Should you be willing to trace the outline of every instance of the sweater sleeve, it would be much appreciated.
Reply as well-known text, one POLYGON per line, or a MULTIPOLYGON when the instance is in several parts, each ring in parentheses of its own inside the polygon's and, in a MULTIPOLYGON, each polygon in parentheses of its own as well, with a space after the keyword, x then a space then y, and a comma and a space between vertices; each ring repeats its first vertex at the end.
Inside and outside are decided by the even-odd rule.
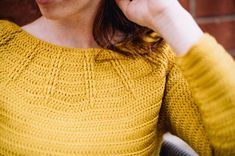
POLYGON ((161 112, 169 131, 183 139, 188 143, 201 155, 235 155, 235 65, 231 56, 226 52, 222 46, 218 44, 214 38, 208 34, 204 34, 196 44, 184 55, 176 58, 176 61, 168 74, 167 79, 164 101, 161 112))

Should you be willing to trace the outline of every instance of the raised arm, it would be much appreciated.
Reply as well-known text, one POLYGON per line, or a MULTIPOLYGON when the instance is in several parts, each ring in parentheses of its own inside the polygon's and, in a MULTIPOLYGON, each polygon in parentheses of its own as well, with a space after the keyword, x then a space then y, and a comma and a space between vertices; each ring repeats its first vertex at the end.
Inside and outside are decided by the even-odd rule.
POLYGON ((177 0, 115 0, 128 19, 140 25, 148 27, 161 35, 173 49, 177 56, 175 64, 168 75, 168 79, 165 98, 165 103, 163 106, 163 116, 167 116, 171 130, 188 142, 202 155, 235 155, 235 66, 232 57, 228 55, 222 46, 218 44, 214 38, 207 34, 203 33, 190 14, 181 6, 177 0))

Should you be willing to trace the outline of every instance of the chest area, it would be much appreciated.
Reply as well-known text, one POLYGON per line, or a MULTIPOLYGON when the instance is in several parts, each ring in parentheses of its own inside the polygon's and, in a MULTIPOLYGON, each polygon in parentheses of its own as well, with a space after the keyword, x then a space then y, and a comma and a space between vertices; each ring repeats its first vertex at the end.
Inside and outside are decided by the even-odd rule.
POLYGON ((0 77, 2 81, 0 84, 4 89, 2 93, 6 93, 6 96, 12 96, 19 99, 28 99, 28 102, 35 103, 41 102, 46 106, 59 111, 63 108, 59 106, 61 105, 69 112, 88 110, 89 109, 99 107, 105 107, 122 108, 129 104, 129 105, 136 106, 132 103, 139 105, 140 104, 152 105, 152 103, 159 103, 163 96, 165 81, 166 70, 164 65, 160 61, 158 65, 154 64, 154 65, 142 58, 128 59, 116 59, 100 62, 95 62, 90 55, 78 55, 67 57, 63 57, 63 55, 56 55, 50 58, 41 55, 36 57, 28 59, 18 56, 13 56, 4 60, 1 66, 1 72, 0 77), (60 105, 57 107, 56 104, 60 105))
MULTIPOLYGON (((76 59, 68 61, 64 59, 55 59, 42 61, 37 59, 25 66, 16 66, 9 62, 9 68, 3 70, 1 88, 1 100, 0 104, 2 112, 1 116, 1 124, 4 128, 2 132, 5 145, 10 138, 17 140, 24 146, 30 143, 34 151, 39 144, 44 151, 50 151, 62 149, 66 146, 70 151, 77 152, 81 154, 91 151, 96 147, 96 153, 101 152, 112 152, 117 149, 117 153, 122 154, 127 151, 132 153, 141 151, 147 153, 154 149, 157 122, 165 85, 165 69, 161 66, 153 66, 143 59, 131 60, 113 60, 97 63, 85 59, 78 64, 76 59)), ((19 150, 16 144, 12 149, 19 150)))

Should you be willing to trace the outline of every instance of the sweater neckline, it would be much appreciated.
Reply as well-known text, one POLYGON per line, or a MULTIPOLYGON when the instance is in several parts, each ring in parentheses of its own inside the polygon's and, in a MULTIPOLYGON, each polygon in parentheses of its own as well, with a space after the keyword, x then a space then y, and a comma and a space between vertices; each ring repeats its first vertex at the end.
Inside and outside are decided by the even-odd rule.
POLYGON ((63 56, 73 57, 74 56, 89 55, 89 58, 93 58, 95 61, 102 62, 110 60, 125 60, 134 57, 128 57, 125 55, 109 49, 101 48, 75 48, 62 46, 51 43, 43 40, 34 36, 20 27, 20 26, 15 23, 10 21, 6 21, 6 31, 10 31, 12 35, 13 35, 17 38, 16 39, 13 43, 21 49, 36 49, 44 52, 39 52, 45 57, 50 57, 55 55, 56 54, 63 54, 63 56))
POLYGON ((53 51, 73 52, 92 52, 94 53, 102 51, 111 51, 111 50, 103 48, 95 47, 97 48, 84 48, 74 47, 70 47, 59 45, 46 41, 35 36, 31 34, 15 23, 11 22, 10 22, 15 29, 20 32, 23 38, 21 39, 25 40, 32 45, 34 44, 38 44, 36 45, 41 46, 46 49, 53 49, 53 51))

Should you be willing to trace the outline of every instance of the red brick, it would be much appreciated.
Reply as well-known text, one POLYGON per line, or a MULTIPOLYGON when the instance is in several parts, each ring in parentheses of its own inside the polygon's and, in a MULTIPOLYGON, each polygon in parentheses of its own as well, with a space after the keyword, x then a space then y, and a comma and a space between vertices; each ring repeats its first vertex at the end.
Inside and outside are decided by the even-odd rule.
POLYGON ((235 0, 196 0, 196 16, 198 17, 203 16, 207 16, 224 15, 231 14, 235 13, 235 0))
POLYGON ((223 21, 217 22, 213 22, 209 23, 199 24, 204 31, 209 33, 215 37, 219 43, 221 43, 227 50, 234 49, 235 49, 235 30, 234 24, 235 26, 235 20, 232 21, 227 21, 221 22, 223 21))

